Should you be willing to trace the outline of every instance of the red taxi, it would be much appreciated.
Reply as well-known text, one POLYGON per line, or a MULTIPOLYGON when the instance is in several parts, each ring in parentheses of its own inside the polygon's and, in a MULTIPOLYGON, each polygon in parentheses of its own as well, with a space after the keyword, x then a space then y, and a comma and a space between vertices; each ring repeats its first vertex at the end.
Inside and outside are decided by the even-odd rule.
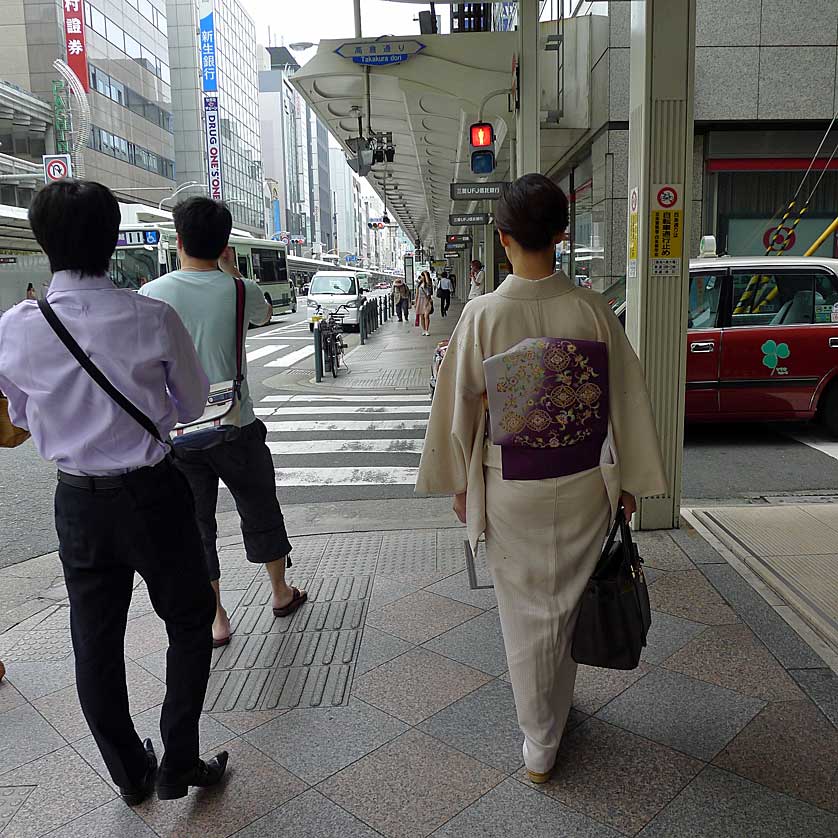
MULTIPOLYGON (((776 257, 716 257, 690 261, 690 278, 686 386, 686 417, 688 422, 735 421, 792 421, 819 418, 831 433, 838 437, 838 259, 776 257)), ((604 292, 615 312, 625 324, 625 280, 604 292)))

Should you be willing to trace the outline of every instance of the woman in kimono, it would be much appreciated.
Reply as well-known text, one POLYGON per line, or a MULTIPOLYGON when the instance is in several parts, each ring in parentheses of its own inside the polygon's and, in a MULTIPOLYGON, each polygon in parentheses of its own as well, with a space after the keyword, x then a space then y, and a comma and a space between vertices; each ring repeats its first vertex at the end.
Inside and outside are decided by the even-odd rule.
POLYGON ((532 782, 546 782, 552 770, 573 697, 576 668, 570 650, 581 595, 599 557, 606 532, 621 503, 627 517, 636 510, 636 497, 667 493, 658 438, 641 366, 619 323, 600 293, 577 287, 562 271, 554 272, 556 243, 564 239, 568 220, 568 201, 558 186, 542 175, 528 174, 503 189, 494 219, 514 272, 492 293, 469 301, 454 332, 440 370, 416 486, 418 493, 454 495, 454 511, 466 528, 473 549, 485 531, 488 562, 494 582, 528 774, 532 782))

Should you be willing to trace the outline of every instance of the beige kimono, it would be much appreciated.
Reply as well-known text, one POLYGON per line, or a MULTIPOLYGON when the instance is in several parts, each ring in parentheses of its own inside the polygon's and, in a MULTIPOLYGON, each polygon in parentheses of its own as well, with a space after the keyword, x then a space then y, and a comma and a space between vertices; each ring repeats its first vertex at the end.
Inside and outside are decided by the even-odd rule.
POLYGON ((644 497, 668 492, 654 421, 641 366, 620 325, 600 293, 576 287, 563 272, 535 282, 510 275, 495 292, 468 303, 455 330, 439 373, 416 489, 421 494, 453 494, 467 491, 467 535, 473 546, 485 531, 489 565, 494 581, 519 722, 524 735, 524 760, 530 771, 545 772, 552 768, 572 699, 576 668, 570 654, 570 644, 581 595, 599 556, 605 533, 623 490, 644 497), (565 477, 531 481, 503 480, 500 449, 486 439, 484 359, 506 351, 524 339, 537 337, 599 341, 607 344, 610 399, 608 440, 603 448, 599 467, 565 477))

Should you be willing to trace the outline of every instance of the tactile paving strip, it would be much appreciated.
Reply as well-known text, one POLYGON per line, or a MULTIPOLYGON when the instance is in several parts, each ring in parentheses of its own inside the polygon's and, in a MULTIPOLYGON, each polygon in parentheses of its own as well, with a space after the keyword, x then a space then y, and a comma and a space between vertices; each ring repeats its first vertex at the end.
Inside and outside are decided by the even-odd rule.
POLYGON ((46 630, 35 629, 23 635, 19 640, 5 656, 6 662, 54 662, 64 660, 72 654, 72 644, 69 630, 54 629, 46 630))
POLYGON ((436 555, 436 532, 431 531, 405 531, 389 532, 384 535, 378 567, 378 572, 385 576, 427 575, 434 574, 437 568, 436 555))
POLYGON ((230 644, 215 651, 204 708, 208 712, 216 712, 338 705, 348 703, 352 678, 373 581, 368 575, 309 579, 299 584, 308 592, 309 601, 288 618, 274 618, 271 608, 271 588, 268 580, 260 577, 247 590, 231 619, 233 634, 230 644))
POLYGON ((0 833, 9 824, 28 797, 38 786, 28 785, 26 786, 0 786, 0 833))
POLYGON ((328 542, 317 570, 318 576, 337 576, 359 574, 371 575, 375 573, 382 540, 381 533, 346 533, 332 536, 328 542))

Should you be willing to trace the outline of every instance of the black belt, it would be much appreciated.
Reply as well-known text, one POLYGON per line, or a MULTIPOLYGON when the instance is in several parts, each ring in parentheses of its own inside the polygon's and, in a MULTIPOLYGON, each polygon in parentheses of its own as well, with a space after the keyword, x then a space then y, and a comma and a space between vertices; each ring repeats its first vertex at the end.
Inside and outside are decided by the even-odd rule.
POLYGON ((161 466, 172 463, 173 456, 169 454, 161 462, 151 466, 139 468, 122 475, 102 476, 91 476, 70 474, 59 469, 57 473, 58 481, 72 487, 84 489, 92 492, 118 489, 122 489, 125 485, 127 479, 132 481, 149 473, 161 466))

